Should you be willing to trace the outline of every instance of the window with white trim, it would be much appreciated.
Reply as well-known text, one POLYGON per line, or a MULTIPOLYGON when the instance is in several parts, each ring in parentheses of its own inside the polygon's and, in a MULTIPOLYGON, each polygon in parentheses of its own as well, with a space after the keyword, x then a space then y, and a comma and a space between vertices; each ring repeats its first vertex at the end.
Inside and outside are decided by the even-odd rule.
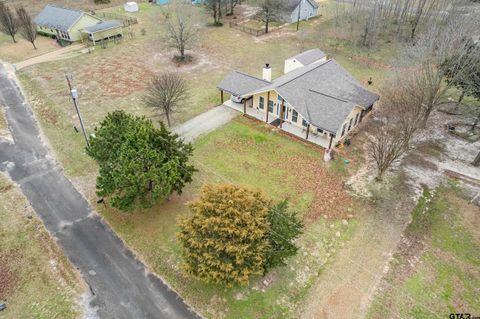
POLYGON ((298 112, 295 110, 293 110, 292 115, 292 122, 295 122, 295 124, 298 120, 298 112))

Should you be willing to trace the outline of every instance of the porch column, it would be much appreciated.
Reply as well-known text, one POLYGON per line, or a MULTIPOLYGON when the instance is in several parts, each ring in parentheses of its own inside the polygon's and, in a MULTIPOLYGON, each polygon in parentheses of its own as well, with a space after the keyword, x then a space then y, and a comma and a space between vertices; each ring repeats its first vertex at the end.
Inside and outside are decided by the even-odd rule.
POLYGON ((246 109, 246 99, 244 99, 244 114, 247 114, 246 109))
POLYGON ((268 112, 270 96, 270 92, 271 91, 267 92, 267 98, 266 105, 264 105, 264 106, 266 110, 266 121, 268 124, 268 112))
POLYGON ((310 128, 310 124, 308 124, 307 127, 306 136, 306 140, 308 140, 310 128))
POLYGON ((333 136, 334 135, 330 134, 330 139, 328 148, 330 151, 332 144, 333 140, 333 136))
POLYGON ((225 103, 224 102, 224 91, 222 90, 220 90, 221 96, 221 104, 225 103))
POLYGON ((280 115, 280 126, 278 127, 282 128, 282 126, 284 115, 284 99, 282 98, 281 108, 280 115))

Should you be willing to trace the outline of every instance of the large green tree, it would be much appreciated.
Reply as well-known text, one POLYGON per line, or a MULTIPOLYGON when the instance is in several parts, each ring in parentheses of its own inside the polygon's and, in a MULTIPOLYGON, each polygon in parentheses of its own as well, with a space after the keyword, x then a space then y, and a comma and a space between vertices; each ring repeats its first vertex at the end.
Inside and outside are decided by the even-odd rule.
POLYGON ((302 224, 298 220, 296 214, 288 211, 287 201, 272 206, 272 202, 263 193, 232 185, 205 185, 202 189, 200 198, 189 205, 193 213, 190 217, 182 220, 179 225, 180 229, 178 236, 183 249, 183 268, 188 274, 207 282, 218 283, 230 286, 237 284, 247 284, 252 276, 265 274, 267 270, 276 266, 285 264, 286 258, 295 254, 298 248, 292 243, 301 233, 302 224))
POLYGON ((97 180, 97 196, 110 197, 112 206, 124 211, 131 211, 137 207, 146 208, 167 197, 174 192, 181 193, 185 185, 192 181, 192 176, 195 170, 193 166, 188 163, 193 151, 192 145, 185 143, 167 129, 164 125, 160 123, 160 128, 155 128, 151 121, 143 117, 137 117, 121 111, 117 111, 108 114, 90 139, 90 145, 87 149, 87 153, 98 162, 100 168, 97 180))
POLYGON ((294 242, 300 235, 303 229, 303 224, 298 217, 297 212, 288 209, 288 201, 284 200, 270 207, 268 215, 268 220, 270 225, 270 229, 268 233, 268 238, 270 246, 267 252, 265 264, 265 272, 272 268, 286 265, 286 259, 296 254, 298 249, 294 242))

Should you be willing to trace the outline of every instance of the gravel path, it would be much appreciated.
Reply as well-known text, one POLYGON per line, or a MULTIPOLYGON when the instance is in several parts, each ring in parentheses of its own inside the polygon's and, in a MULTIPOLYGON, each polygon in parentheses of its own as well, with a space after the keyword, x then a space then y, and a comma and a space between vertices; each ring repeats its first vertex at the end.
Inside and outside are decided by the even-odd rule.
POLYGON ((81 44, 74 44, 54 51, 31 58, 15 64, 16 70, 19 70, 35 64, 60 60, 72 57, 72 55, 76 54, 85 47, 81 44))

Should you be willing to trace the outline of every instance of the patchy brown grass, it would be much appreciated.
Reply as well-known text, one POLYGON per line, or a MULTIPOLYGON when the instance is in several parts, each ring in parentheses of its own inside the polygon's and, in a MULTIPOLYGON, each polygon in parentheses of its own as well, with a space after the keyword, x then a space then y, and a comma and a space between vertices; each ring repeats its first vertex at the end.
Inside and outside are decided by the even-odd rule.
POLYGON ((309 206, 308 212, 304 217, 310 222, 316 220, 320 217, 327 216, 330 218, 343 218, 350 214, 348 211, 353 201, 344 188, 342 176, 331 172, 324 166, 323 159, 319 157, 306 156, 302 154, 293 154, 280 163, 279 167, 285 171, 285 178, 294 174, 294 183, 298 193, 308 192, 313 194, 312 202, 309 206), (293 164, 295 168, 294 173, 291 170, 293 164))
POLYGON ((79 275, 63 254, 21 194, 18 188, 14 187, 4 176, 0 175, 0 215, 2 219, 0 225, 0 301, 6 300, 8 308, 2 312, 2 317, 9 318, 50 318, 54 319, 78 318, 80 311, 77 300, 81 291, 79 275))
POLYGON ((2 254, 2 259, 0 259, 0 301, 6 299, 12 292, 17 284, 17 279, 13 272, 10 268, 10 264, 9 260, 11 257, 2 254))

